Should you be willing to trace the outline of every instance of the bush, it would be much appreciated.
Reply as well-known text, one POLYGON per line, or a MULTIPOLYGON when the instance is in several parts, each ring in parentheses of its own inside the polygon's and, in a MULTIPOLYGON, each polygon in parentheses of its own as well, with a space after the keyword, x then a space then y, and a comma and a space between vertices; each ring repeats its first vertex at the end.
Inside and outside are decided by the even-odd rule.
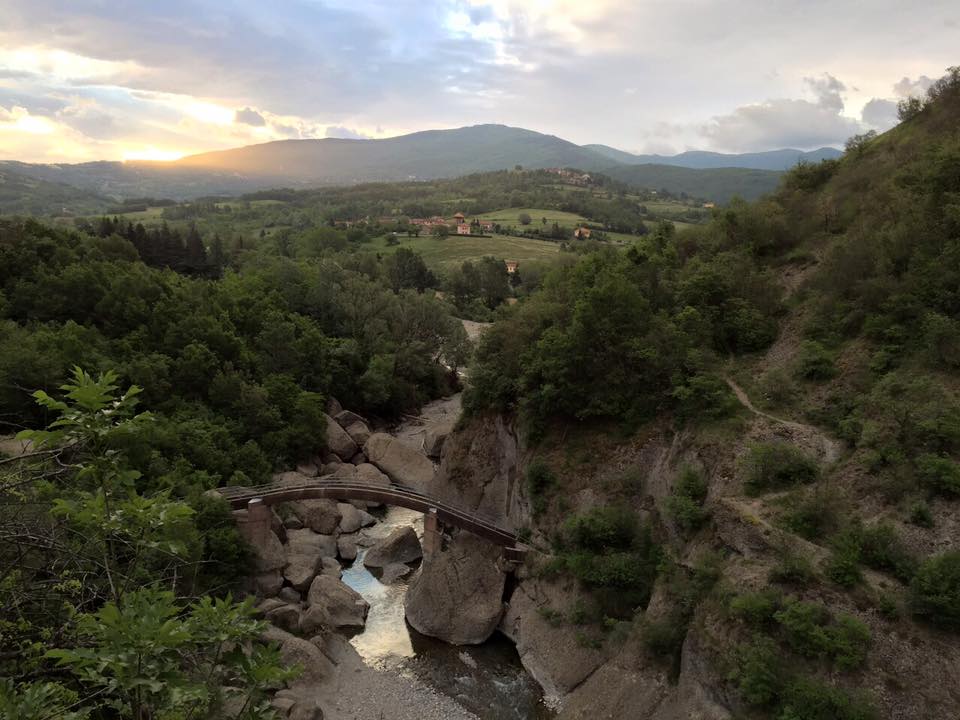
POLYGON ((605 506, 592 509, 584 514, 570 518, 565 525, 567 535, 572 543, 577 547, 584 550, 599 551, 607 549, 622 549, 631 547, 637 533, 637 517, 630 509, 622 506, 605 506))
POLYGON ((674 486, 672 493, 667 499, 665 505, 665 512, 668 517, 672 518, 681 529, 688 532, 699 528, 709 516, 709 512, 702 507, 707 495, 707 482, 694 468, 685 467, 681 472, 674 486))
POLYGON ((769 577, 770 581, 799 586, 807 585, 815 578, 816 573, 812 563, 809 558, 785 547, 781 552, 779 564, 771 570, 769 577))
POLYGON ((922 484, 932 492, 950 497, 960 496, 960 465, 947 457, 927 453, 917 457, 917 468, 918 476, 922 484))
POLYGON ((744 483, 746 492, 752 496, 767 491, 787 488, 799 484, 813 483, 820 473, 816 462, 794 446, 784 442, 773 442, 754 445, 748 452, 743 465, 746 477, 744 483))
POLYGON ((847 695, 844 691, 812 678, 795 678, 788 684, 783 693, 782 704, 776 720, 873 720, 877 714, 870 703, 863 699, 847 695))
POLYGON ((911 584, 911 607, 915 615, 922 617, 934 624, 955 630, 960 630, 960 552, 953 551, 929 558, 920 566, 911 584))
POLYGON ((750 643, 739 644, 734 653, 734 669, 728 678, 735 682, 745 701, 749 704, 757 706, 772 705, 781 692, 784 684, 784 673, 779 649, 773 639, 757 634, 750 643))
POLYGON ((842 614, 833 622, 825 606, 815 603, 788 599, 784 608, 774 615, 789 646, 801 655, 810 658, 829 657, 840 670, 851 670, 861 666, 865 660, 870 640, 869 629, 854 617, 842 614))
POLYGON ((850 588, 862 581, 862 574, 860 569, 861 551, 861 535, 858 528, 853 528, 845 531, 836 537, 833 543, 833 551, 825 569, 827 577, 841 587, 850 588))
POLYGON ((780 608, 782 601, 780 593, 774 590, 763 590, 765 591, 743 593, 731 599, 728 606, 732 614, 755 628, 759 628, 771 624, 775 614, 780 608))
POLYGON ((839 513, 840 500, 835 493, 823 490, 814 490, 801 496, 794 495, 786 501, 787 508, 780 517, 780 524, 791 532, 809 540, 818 540, 836 531, 840 523, 839 513))
POLYGON ((542 459, 536 458, 529 466, 527 472, 527 486, 531 499, 534 518, 546 511, 549 501, 548 493, 556 485, 556 478, 547 464, 542 459))
POLYGON ((909 513, 909 522, 920 527, 931 529, 934 525, 934 519, 931 511, 926 502, 918 501, 911 506, 909 513))
POLYGON ((797 372, 800 377, 809 380, 828 380, 836 375, 836 371, 833 354, 820 343, 815 341, 806 341, 802 344, 798 360, 797 372))
POLYGON ((912 578, 916 567, 916 561, 908 550, 894 527, 888 523, 880 523, 862 530, 861 537, 861 559, 864 564, 876 570, 889 572, 902 581, 907 582, 912 578))

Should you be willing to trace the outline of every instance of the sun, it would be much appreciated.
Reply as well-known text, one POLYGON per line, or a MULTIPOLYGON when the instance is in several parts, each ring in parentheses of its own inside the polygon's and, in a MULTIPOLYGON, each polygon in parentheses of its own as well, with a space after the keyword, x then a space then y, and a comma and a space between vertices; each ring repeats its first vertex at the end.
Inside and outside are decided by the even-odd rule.
POLYGON ((178 151, 161 149, 153 146, 128 150, 123 153, 123 162, 140 160, 153 161, 173 161, 178 160, 183 157, 185 153, 178 151))

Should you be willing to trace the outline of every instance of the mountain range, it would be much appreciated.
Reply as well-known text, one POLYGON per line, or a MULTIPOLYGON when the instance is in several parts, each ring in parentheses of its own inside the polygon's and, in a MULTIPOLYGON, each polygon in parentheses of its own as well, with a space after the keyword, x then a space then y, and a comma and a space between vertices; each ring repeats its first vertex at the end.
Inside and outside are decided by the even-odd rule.
MULTIPOLYGON (((637 187, 667 190, 724 203, 737 194, 751 200, 775 189, 781 172, 800 161, 816 161, 841 154, 831 147, 809 152, 789 149, 734 155, 695 151, 674 156, 636 155, 603 145, 578 145, 557 137, 519 128, 489 124, 446 130, 431 130, 385 139, 310 139, 284 140, 188 156, 173 162, 100 162, 73 164, 0 163, 0 188, 7 187, 18 176, 83 190, 85 205, 91 192, 108 200, 145 196, 187 199, 209 195, 232 195, 273 187, 303 187, 443 178, 520 166, 527 168, 569 167, 591 172, 600 172, 637 187)), ((17 179, 15 186, 31 185, 17 179)))

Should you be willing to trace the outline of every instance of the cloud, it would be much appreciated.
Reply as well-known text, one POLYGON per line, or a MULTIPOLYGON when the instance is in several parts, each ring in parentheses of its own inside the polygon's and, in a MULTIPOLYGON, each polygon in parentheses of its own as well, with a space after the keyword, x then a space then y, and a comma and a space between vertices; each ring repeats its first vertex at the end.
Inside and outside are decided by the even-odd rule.
POLYGON ((330 126, 326 128, 325 135, 326 138, 352 139, 371 139, 371 136, 362 133, 343 126, 330 126))
POLYGON ((871 128, 882 132, 887 130, 897 124, 898 120, 897 107, 897 103, 893 100, 874 98, 867 102, 864 106, 861 112, 861 118, 863 123, 871 128))
POLYGON ((915 81, 905 76, 893 86, 893 90, 896 96, 902 98, 913 96, 923 96, 935 80, 925 75, 921 75, 915 81))
POLYGON ((838 114, 844 110, 844 101, 841 94, 846 90, 846 86, 836 78, 828 73, 824 73, 819 77, 804 77, 804 82, 817 98, 817 105, 831 112, 838 114))
POLYGON ((266 125, 266 119, 258 112, 250 107, 246 107, 235 111, 234 116, 234 122, 248 125, 256 127, 262 127, 266 125))

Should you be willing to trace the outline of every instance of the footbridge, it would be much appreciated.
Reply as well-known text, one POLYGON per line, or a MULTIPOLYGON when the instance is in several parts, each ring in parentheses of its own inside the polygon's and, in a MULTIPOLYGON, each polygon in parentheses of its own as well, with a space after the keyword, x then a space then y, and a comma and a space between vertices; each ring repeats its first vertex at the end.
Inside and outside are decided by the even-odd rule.
POLYGON ((312 499, 359 500, 398 506, 424 513, 425 544, 429 550, 439 546, 439 539, 444 525, 460 528, 502 547, 504 560, 511 562, 522 562, 527 550, 513 531, 503 527, 493 520, 449 504, 400 484, 381 485, 345 480, 326 480, 318 478, 296 483, 270 484, 253 487, 220 487, 218 491, 234 509, 247 509, 251 519, 263 513, 269 515, 268 507, 277 503, 312 499))

